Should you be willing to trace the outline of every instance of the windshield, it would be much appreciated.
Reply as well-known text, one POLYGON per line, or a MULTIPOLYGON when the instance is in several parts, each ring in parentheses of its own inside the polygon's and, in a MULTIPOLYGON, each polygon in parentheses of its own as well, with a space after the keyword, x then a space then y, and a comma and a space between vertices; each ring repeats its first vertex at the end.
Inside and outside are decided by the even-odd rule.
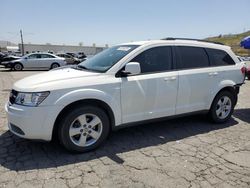
POLYGON ((139 46, 137 45, 118 45, 120 46, 116 46, 109 48, 87 60, 79 64, 79 68, 84 68, 84 69, 96 71, 101 72, 105 72, 109 69, 120 60, 136 48, 139 46))

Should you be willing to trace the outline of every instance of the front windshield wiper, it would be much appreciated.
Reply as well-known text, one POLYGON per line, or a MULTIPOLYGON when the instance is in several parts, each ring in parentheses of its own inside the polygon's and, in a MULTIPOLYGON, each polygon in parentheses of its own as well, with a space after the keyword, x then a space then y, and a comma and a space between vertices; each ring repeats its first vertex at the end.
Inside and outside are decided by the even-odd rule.
POLYGON ((82 65, 77 65, 76 68, 88 70, 88 68, 82 65))
POLYGON ((72 67, 72 68, 80 70, 84 70, 82 69, 87 70, 93 72, 101 72, 101 71, 90 69, 86 67, 83 65, 78 65, 74 67, 72 67))

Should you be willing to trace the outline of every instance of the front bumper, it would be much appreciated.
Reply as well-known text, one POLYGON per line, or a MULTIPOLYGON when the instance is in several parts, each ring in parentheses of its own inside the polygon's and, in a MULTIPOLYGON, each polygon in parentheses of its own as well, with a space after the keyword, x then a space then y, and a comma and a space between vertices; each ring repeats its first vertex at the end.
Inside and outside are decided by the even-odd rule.
POLYGON ((54 124, 56 118, 56 114, 51 113, 57 111, 52 108, 56 108, 53 106, 29 107, 25 106, 15 105, 11 105, 8 102, 5 106, 5 111, 7 112, 8 120, 8 126, 10 131, 14 134, 18 136, 23 138, 50 141, 52 137, 52 133, 54 124))
POLYGON ((3 62, 0 64, 6 68, 13 68, 13 65, 15 64, 7 62, 3 62))

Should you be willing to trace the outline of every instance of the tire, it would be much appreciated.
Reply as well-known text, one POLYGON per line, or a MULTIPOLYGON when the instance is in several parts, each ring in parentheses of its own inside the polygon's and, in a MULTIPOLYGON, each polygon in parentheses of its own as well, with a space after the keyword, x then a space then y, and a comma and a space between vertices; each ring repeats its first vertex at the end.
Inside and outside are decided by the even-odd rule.
POLYGON ((61 66, 57 63, 52 63, 51 68, 49 69, 54 69, 59 67, 61 66))
POLYGON ((23 65, 20 63, 15 63, 13 67, 14 70, 17 71, 21 71, 23 69, 23 65))
POLYGON ((237 95, 236 97, 235 94, 228 91, 223 91, 219 93, 218 93, 213 102, 209 112, 209 115, 212 121, 216 123, 223 123, 229 120, 230 119, 235 107, 237 95))
POLYGON ((110 124, 109 119, 106 113, 101 109, 97 107, 93 106, 85 106, 83 107, 79 107, 72 110, 68 112, 65 116, 60 122, 60 126, 58 129, 58 137, 61 144, 68 150, 72 152, 86 152, 95 149, 105 142, 110 130, 110 124), (92 128, 89 127, 92 126, 92 128))

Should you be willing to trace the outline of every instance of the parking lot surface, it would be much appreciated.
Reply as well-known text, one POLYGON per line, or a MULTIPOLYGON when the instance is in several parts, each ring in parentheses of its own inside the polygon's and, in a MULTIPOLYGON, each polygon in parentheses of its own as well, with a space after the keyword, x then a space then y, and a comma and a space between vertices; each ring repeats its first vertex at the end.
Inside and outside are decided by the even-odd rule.
POLYGON ((71 154, 67 152, 56 142, 46 143, 31 141, 18 138, 9 132, 7 126, 7 119, 4 110, 4 105, 8 99, 9 91, 15 81, 26 76, 39 73, 39 71, 31 71, 11 72, 0 67, 0 187, 51 187, 55 188, 74 187, 193 187, 250 187, 250 81, 247 81, 241 88, 239 100, 232 118, 228 123, 219 125, 210 123, 204 115, 199 115, 151 124, 147 124, 140 126, 127 128, 111 133, 105 145, 95 151, 83 154, 71 154))

